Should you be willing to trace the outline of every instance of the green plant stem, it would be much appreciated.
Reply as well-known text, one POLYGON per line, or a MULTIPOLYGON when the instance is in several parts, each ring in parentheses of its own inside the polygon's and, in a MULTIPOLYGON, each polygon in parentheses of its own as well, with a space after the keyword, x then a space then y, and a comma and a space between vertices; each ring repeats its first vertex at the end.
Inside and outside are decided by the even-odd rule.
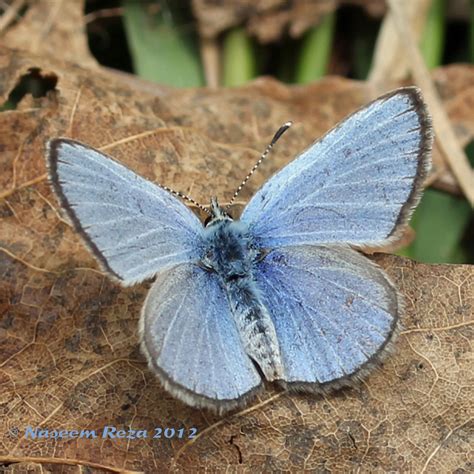
POLYGON ((173 11, 165 10, 167 6, 163 1, 161 9, 156 13, 149 13, 150 4, 146 2, 138 2, 134 0, 125 0, 123 4, 124 8, 124 23, 130 50, 136 74, 146 79, 164 84, 182 87, 190 87, 204 85, 203 73, 196 39, 192 30, 190 30, 188 21, 181 22, 174 19, 173 11))
POLYGON ((423 34, 420 43, 420 49, 422 54, 429 69, 433 69, 441 64, 444 50, 445 36, 445 20, 446 4, 445 0, 432 0, 423 34))
POLYGON ((222 74, 222 85, 228 87, 232 87, 241 85, 256 77, 257 73, 255 50, 252 41, 248 36, 244 28, 238 28, 230 29, 225 35, 223 43, 222 58, 223 69, 222 74))
POLYGON ((326 72, 332 47, 335 23, 335 16, 333 12, 324 16, 320 24, 306 33, 301 46, 300 54, 296 68, 295 82, 300 83, 309 83, 322 77, 326 72))

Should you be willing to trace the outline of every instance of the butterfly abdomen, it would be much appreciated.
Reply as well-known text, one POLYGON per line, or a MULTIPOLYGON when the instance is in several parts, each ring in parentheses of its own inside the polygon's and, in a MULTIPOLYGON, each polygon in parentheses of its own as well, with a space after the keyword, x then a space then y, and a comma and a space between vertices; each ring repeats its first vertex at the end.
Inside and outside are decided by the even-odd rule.
POLYGON ((277 380, 283 378, 283 369, 277 335, 270 315, 266 308, 261 301, 257 287, 252 277, 248 276, 225 284, 232 313, 239 332, 246 353, 258 366, 268 381, 277 380))
POLYGON ((270 314, 262 302, 253 274, 255 263, 260 257, 260 252, 254 248, 247 234, 247 230, 245 225, 237 221, 226 220, 216 223, 212 228, 208 229, 208 244, 204 257, 200 263, 203 268, 218 275, 222 285, 227 295, 229 304, 246 353, 258 366, 268 381, 281 379, 283 375, 283 370, 277 336, 270 314))

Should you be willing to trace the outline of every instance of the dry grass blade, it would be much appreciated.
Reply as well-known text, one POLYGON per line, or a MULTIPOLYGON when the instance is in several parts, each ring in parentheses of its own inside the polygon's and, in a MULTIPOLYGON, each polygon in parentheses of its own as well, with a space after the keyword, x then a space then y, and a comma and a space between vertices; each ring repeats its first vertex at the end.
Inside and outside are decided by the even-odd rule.
POLYGON ((0 33, 4 31, 13 22, 19 17, 19 13, 25 4, 25 0, 15 0, 4 12, 0 18, 0 33))
POLYGON ((220 65, 219 50, 216 40, 202 37, 200 39, 200 48, 206 82, 206 85, 211 88, 217 88, 220 81, 220 65))
POLYGON ((426 100, 433 116, 433 124, 437 139, 443 154, 453 173, 457 179, 464 194, 470 203, 474 206, 474 172, 471 167, 466 156, 457 140, 452 127, 445 110, 441 103, 434 85, 411 31, 407 24, 403 8, 399 1, 395 0, 388 0, 389 5, 393 14, 393 19, 406 48, 411 70, 415 81, 422 89, 426 100))
MULTIPOLYGON (((388 12, 385 16, 378 36, 373 58, 373 65, 368 78, 370 82, 376 86, 380 84, 387 85, 405 79, 409 71, 409 62, 402 46, 402 39, 396 27, 392 13, 388 12)), ((426 17, 430 4, 430 0, 415 0, 417 1, 407 3, 403 6, 404 12, 413 34, 416 39, 420 37, 426 22, 426 17)), ((381 91, 377 91, 377 95, 385 90, 381 91)))

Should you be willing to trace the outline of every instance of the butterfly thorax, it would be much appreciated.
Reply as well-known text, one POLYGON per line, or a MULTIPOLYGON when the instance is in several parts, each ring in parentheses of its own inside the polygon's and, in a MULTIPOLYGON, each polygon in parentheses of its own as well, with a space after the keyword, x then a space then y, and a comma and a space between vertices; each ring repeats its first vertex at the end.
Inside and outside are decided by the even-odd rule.
POLYGON ((229 219, 225 219, 210 224, 205 228, 206 242, 205 251, 200 263, 204 269, 217 273, 223 282, 227 282, 250 276, 253 264, 259 257, 260 253, 257 249, 253 247, 251 240, 248 235, 247 227, 239 221, 233 221, 229 219))
POLYGON ((283 375, 283 369, 278 342, 275 329, 269 313, 262 301, 261 295, 254 278, 254 272, 258 263, 263 257, 264 253, 255 246, 244 223, 226 218, 215 220, 205 228, 206 246, 204 254, 199 264, 204 270, 217 275, 228 297, 229 303, 246 352, 259 367, 268 381, 281 379, 283 375))

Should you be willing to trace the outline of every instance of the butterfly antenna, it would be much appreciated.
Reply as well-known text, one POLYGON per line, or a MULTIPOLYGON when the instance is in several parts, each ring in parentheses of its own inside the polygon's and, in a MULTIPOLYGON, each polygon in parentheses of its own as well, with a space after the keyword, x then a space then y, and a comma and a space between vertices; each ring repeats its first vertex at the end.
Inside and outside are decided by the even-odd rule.
POLYGON ((166 186, 159 184, 159 188, 160 187, 166 191, 170 192, 172 194, 181 198, 186 201, 190 202, 191 203, 210 216, 212 216, 212 212, 207 208, 203 206, 199 203, 190 197, 178 191, 176 191, 166 186))
POLYGON ((279 128, 273 137, 271 141, 264 151, 259 159, 239 186, 235 192, 227 206, 224 208, 226 212, 231 206, 240 192, 256 170, 264 160, 272 149, 275 144, 285 131, 289 129, 293 123, 292 121, 288 121, 279 128))

